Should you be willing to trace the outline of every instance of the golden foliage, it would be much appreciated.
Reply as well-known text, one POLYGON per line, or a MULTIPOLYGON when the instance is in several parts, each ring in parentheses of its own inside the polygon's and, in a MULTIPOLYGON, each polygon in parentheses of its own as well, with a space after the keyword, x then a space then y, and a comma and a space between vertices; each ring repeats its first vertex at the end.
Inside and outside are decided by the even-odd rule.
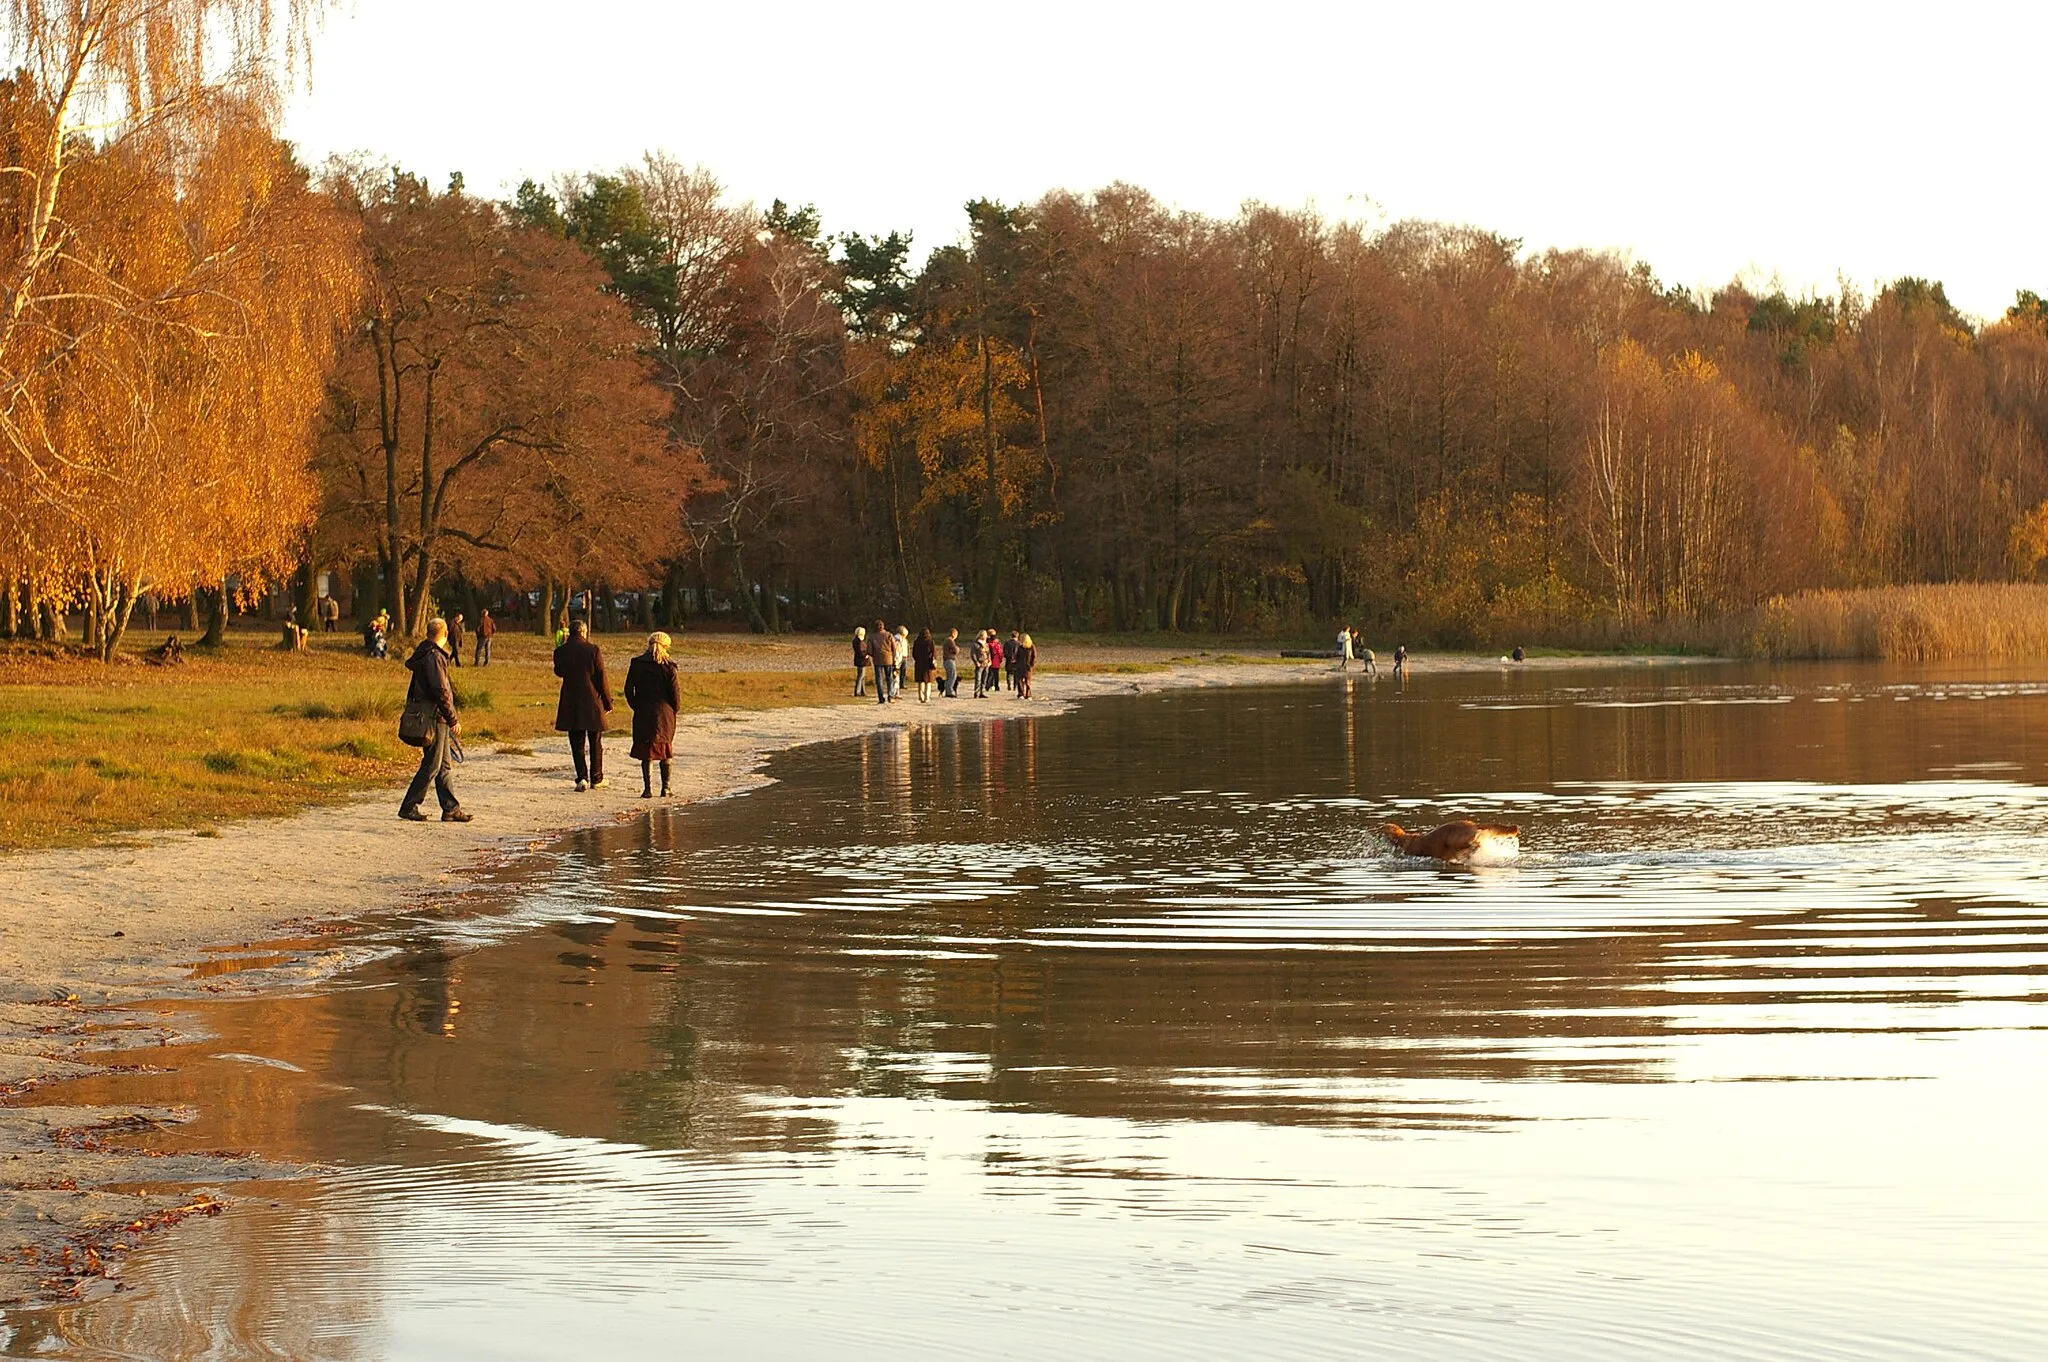
MULTIPOLYGON (((91 6, 15 0, 12 37, 25 69, 0 88, 0 138, 9 161, 0 180, 1 262, 9 308, 0 319, 0 470, 17 490, 0 527, 0 573, 42 598, 84 600, 92 643, 110 655, 140 594, 175 596, 237 578, 243 587, 288 569, 313 503, 306 467, 311 426, 336 335, 358 287, 347 226, 317 197, 272 131, 273 91, 242 72, 230 84, 211 81, 206 59, 221 44, 244 59, 270 51, 278 18, 268 0, 136 0, 91 6)), ((303 6, 289 5, 287 34, 302 31, 303 6)))

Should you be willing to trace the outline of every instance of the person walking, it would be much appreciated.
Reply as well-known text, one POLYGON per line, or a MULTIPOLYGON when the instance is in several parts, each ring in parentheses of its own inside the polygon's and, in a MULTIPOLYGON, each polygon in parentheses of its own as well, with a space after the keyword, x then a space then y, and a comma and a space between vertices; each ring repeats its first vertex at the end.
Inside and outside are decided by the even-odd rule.
POLYGON ((497 628, 496 622, 487 607, 482 609, 475 630, 476 641, 473 661, 475 666, 480 667, 488 666, 491 660, 492 644, 497 628))
POLYGON ((680 706, 680 689, 677 669, 669 654, 671 640, 668 633, 657 631, 648 636, 646 650, 631 661, 622 691, 633 716, 633 743, 630 755, 641 762, 643 780, 642 799, 653 797, 651 785, 652 765, 658 761, 661 775, 660 795, 666 799, 671 793, 671 763, 677 714, 680 706))
POLYGON ((896 677, 895 638, 883 621, 877 620, 869 641, 873 665, 877 703, 886 704, 890 702, 896 677))
POLYGON ((853 696, 857 698, 864 697, 866 692, 866 676, 869 663, 869 648, 865 627, 857 626, 854 631, 852 642, 852 660, 854 675, 853 696))
POLYGON ((957 628, 951 628, 941 646, 940 654, 943 672, 940 692, 943 698, 957 698, 958 670, 957 666, 960 650, 957 628))
POLYGON ((899 696, 908 688, 911 678, 912 652, 910 635, 906 625, 899 624, 895 638, 895 654, 898 665, 898 675, 894 694, 899 696))
POLYGON ((1032 637, 1027 633, 1021 636, 1016 658, 1016 678, 1017 698, 1028 700, 1032 698, 1032 674, 1036 664, 1037 656, 1032 637))
POLYGON ((974 683, 973 698, 984 698, 986 691, 988 659, 989 658, 986 631, 977 631, 970 649, 970 659, 974 674, 974 683))
POLYGON ((457 612, 448 626, 448 639, 450 666, 462 666, 462 651, 464 640, 464 614, 457 612))
POLYGON ((1347 627, 1340 627, 1337 637, 1337 652, 1340 672, 1347 672, 1354 657, 1354 643, 1352 631, 1347 627))
POLYGON ((568 734, 576 777, 575 790, 579 792, 604 786, 602 735, 606 725, 605 715, 613 706, 600 649, 588 639, 587 625, 580 619, 571 623, 568 638, 554 653, 554 674, 561 679, 555 729, 568 734))
POLYGON ((930 702, 934 679, 937 669, 936 647, 929 627, 924 627, 912 647, 912 660, 919 704, 926 704, 930 702))
POLYGON ((409 821, 429 821, 420 807, 430 784, 434 789, 444 822, 468 823, 473 816, 461 808, 453 783, 451 764, 456 755, 459 720, 448 675, 448 625, 438 617, 428 622, 427 635, 404 664, 411 673, 406 700, 408 711, 417 705, 425 708, 430 716, 423 733, 420 764, 401 802, 398 816, 409 821))
MULTIPOLYGON (((317 614, 322 626, 322 633, 337 633, 340 614, 339 601, 331 594, 320 597, 317 614)), ((152 618, 154 613, 154 604, 152 599, 152 618)))

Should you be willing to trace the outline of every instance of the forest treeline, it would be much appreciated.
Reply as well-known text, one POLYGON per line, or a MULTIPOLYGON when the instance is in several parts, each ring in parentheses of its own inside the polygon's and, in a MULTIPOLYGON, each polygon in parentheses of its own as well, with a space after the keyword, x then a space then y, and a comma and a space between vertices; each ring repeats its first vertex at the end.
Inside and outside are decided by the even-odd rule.
POLYGON ((1999 320, 1974 324, 1928 279, 1799 298, 1732 285, 1707 297, 1662 287, 1646 267, 1596 251, 1540 251, 1486 231, 1413 221, 1382 228, 1254 203, 1228 219, 1177 210, 1130 186, 967 206, 960 237, 918 258, 907 235, 826 235, 816 209, 738 203, 708 174, 667 156, 521 188, 504 203, 375 164, 299 165, 275 135, 276 93, 249 59, 223 80, 200 68, 201 34, 259 55, 304 36, 297 6, 238 0, 84 7, 26 0, 15 8, 17 75, 0 86, 7 311, 0 316, 1 628, 48 636, 79 610, 90 642, 110 654, 139 599, 199 600, 217 631, 230 601, 291 579, 306 609, 318 573, 349 574, 359 601, 414 631, 437 600, 534 592, 556 617, 580 590, 670 624, 721 609, 763 630, 874 619, 1072 629, 1271 631, 1336 620, 1453 643, 1641 637, 1667 623, 1716 619, 1799 589, 2034 579, 2048 554, 2048 307, 2028 292, 1999 320))

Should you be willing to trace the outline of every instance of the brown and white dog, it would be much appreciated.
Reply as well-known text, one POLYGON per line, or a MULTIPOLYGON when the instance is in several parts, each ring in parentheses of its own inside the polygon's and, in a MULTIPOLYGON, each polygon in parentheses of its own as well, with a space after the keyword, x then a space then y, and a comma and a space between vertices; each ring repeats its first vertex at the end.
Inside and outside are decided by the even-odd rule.
POLYGON ((1429 857, 1455 864, 1485 864, 1512 861, 1519 856, 1519 825, 1482 825, 1465 819, 1443 824, 1428 833, 1410 833, 1396 824, 1385 824, 1385 833, 1398 850, 1410 856, 1429 857))

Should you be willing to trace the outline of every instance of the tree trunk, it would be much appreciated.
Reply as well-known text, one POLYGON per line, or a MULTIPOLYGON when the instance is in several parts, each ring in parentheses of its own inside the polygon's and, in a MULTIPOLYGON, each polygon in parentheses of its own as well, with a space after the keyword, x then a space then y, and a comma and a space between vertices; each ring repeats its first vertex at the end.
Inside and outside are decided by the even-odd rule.
POLYGON ((683 568, 681 560, 669 562, 663 578, 660 595, 660 617, 663 628, 671 630, 679 628, 682 622, 682 588, 681 583, 683 568))
POLYGON ((744 602, 751 631, 758 634, 768 633, 768 624, 744 566, 741 546, 735 536, 731 546, 731 559, 735 592, 740 600, 744 602))
POLYGON ((10 640, 16 638, 19 632, 19 597, 17 584, 11 581, 0 583, 0 628, 4 628, 4 636, 10 640))
POLYGON ((316 633, 320 627, 316 606, 318 572, 310 557, 302 557, 294 579, 295 599, 294 621, 301 627, 316 633))
POLYGON ((993 358, 989 335, 984 321, 979 335, 982 363, 981 399, 982 434, 985 486, 980 520, 981 546, 985 559, 985 578, 982 591, 983 618, 994 619, 998 600, 1001 570, 1001 551, 999 531, 1001 504, 997 456, 997 439, 993 424, 993 358))
POLYGON ((544 637, 551 634, 554 608, 554 597, 555 583, 551 574, 543 573, 540 580, 537 603, 533 618, 534 632, 544 637))
POLYGON ((223 645, 229 610, 229 603, 225 585, 204 590, 206 613, 205 629, 200 642, 204 647, 219 647, 223 645))

